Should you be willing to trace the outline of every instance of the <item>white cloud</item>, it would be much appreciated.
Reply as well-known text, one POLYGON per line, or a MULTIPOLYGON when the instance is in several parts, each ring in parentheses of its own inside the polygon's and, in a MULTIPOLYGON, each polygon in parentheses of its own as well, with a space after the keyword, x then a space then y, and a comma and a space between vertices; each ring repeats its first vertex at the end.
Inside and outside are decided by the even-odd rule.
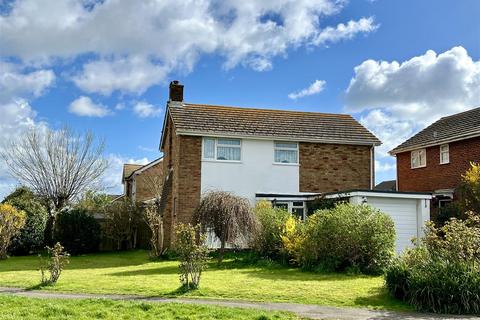
MULTIPOLYGON (((14 140, 25 132, 35 128, 41 131, 42 129, 46 128, 46 123, 36 120, 36 113, 25 99, 18 98, 13 98, 9 103, 0 103, 0 151, 5 147, 5 143, 14 140)), ((9 175, 9 171, 6 165, 2 159, 0 159, 0 200, 4 198, 7 194, 13 190, 16 185, 16 181, 9 175)))
POLYGON ((342 40, 351 39, 355 36, 360 33, 369 33, 375 31, 380 26, 376 24, 375 25, 373 17, 363 18, 357 21, 351 20, 346 24, 341 23, 334 27, 328 27, 322 30, 314 40, 313 43, 317 45, 328 43, 334 43, 342 40))
POLYGON ((161 108, 157 108, 151 104, 144 102, 138 102, 133 106, 133 110, 136 115, 141 118, 155 117, 159 116, 161 112, 161 108))
POLYGON ((326 83, 326 81, 322 80, 315 80, 310 86, 306 88, 299 91, 290 93, 288 96, 289 99, 296 100, 296 99, 317 94, 323 91, 326 83))
POLYGON ((329 0, 227 1, 166 0, 162 1, 120 1, 110 0, 94 2, 87 6, 84 1, 78 0, 61 1, 47 0, 40 2, 33 0, 15 1, 10 11, 0 17, 0 28, 2 32, 0 46, 4 55, 18 57, 25 62, 36 63, 49 63, 59 58, 68 61, 84 54, 91 54, 97 59, 86 63, 80 72, 73 75, 74 82, 85 91, 106 94, 119 90, 134 93, 140 93, 150 86, 164 81, 170 72, 190 72, 201 55, 215 54, 224 58, 224 68, 229 69, 241 64, 259 71, 271 70, 273 57, 285 56, 290 48, 317 46, 352 38, 360 33, 371 33, 376 27, 373 18, 364 18, 333 26, 323 25, 324 17, 338 14, 347 1, 329 0))
POLYGON ((21 66, 14 64, 0 61, 0 102, 11 101, 12 97, 25 96, 31 96, 38 97, 43 93, 45 89, 52 85, 55 79, 55 74, 50 70, 40 70, 29 72, 22 72, 21 66))
POLYGON ((387 171, 389 161, 393 160, 387 152, 397 146, 426 126, 444 116, 467 110, 480 105, 480 60, 474 61, 463 47, 455 47, 437 55, 432 49, 421 55, 400 63, 396 61, 391 62, 367 60, 355 68, 355 75, 352 79, 346 92, 346 111, 360 113, 360 122, 363 124, 382 140, 383 145, 377 148, 376 155, 380 162, 379 170, 387 171))
POLYGON ((163 80, 167 73, 167 68, 153 64, 147 58, 137 56, 127 58, 108 60, 93 61, 84 65, 82 72, 74 76, 73 80, 78 87, 87 92, 91 93, 96 92, 108 95, 117 90, 133 93, 141 94, 149 87, 163 80))
POLYGON ((69 112, 73 113, 79 116, 94 117, 103 117, 111 114, 111 111, 106 107, 100 104, 96 104, 92 101, 90 97, 82 96, 71 102, 69 108, 69 112))
POLYGON ((421 55, 400 63, 395 61, 391 62, 367 60, 355 68, 355 74, 346 91, 346 110, 352 112, 363 112, 362 122, 381 138, 385 145, 383 152, 394 147, 419 130, 443 116, 463 111, 480 105, 480 61, 474 61, 463 47, 456 47, 437 55, 432 49, 421 55))
POLYGON ((392 163, 386 162, 382 162, 375 160, 375 170, 377 173, 384 172, 395 172, 396 168, 396 164, 394 162, 392 163))

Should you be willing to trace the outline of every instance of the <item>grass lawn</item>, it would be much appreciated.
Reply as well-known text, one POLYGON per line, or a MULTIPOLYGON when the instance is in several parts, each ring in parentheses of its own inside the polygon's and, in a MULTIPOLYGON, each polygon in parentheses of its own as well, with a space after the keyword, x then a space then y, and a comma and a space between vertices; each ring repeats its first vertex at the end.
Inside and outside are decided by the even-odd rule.
MULTIPOLYGON (((389 297, 383 286, 383 278, 359 275, 335 274, 323 274, 304 272, 297 269, 278 266, 256 266, 248 265, 237 259, 228 259, 219 267, 213 261, 201 277, 200 289, 186 293, 179 291, 178 265, 178 261, 153 261, 149 260, 147 251, 131 251, 127 252, 104 253, 73 257, 56 286, 41 289, 64 292, 133 294, 151 296, 178 296, 212 298, 237 299, 256 301, 276 301, 337 306, 351 306, 393 310, 410 310, 408 306, 389 297)), ((4 261, 0 261, 0 286, 11 286, 27 288, 33 288, 39 283, 38 258, 33 256, 27 257, 12 257, 4 261)))
POLYGON ((0 314, 0 320, 8 320, 65 319, 108 319, 116 320, 127 319, 161 319, 165 320, 176 319, 231 319, 235 320, 250 319, 266 320, 271 319, 286 320, 301 319, 290 313, 262 311, 247 309, 229 308, 209 306, 196 306, 172 303, 166 304, 124 302, 105 300, 73 300, 51 299, 40 299, 6 296, 0 296, 0 310, 4 310, 0 314))

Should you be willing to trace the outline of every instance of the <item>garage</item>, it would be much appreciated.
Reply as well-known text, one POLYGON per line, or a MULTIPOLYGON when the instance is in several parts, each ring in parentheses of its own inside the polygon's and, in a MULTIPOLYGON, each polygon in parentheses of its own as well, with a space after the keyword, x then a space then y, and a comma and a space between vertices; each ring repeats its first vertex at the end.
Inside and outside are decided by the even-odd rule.
POLYGON ((396 252, 400 253, 407 248, 412 246, 411 238, 419 238, 423 236, 424 223, 430 219, 430 202, 432 195, 428 193, 413 193, 401 192, 379 191, 371 191, 353 190, 336 193, 331 193, 324 196, 327 198, 337 198, 348 199, 349 202, 355 204, 368 204, 391 216, 395 224, 397 237, 396 242, 396 252))

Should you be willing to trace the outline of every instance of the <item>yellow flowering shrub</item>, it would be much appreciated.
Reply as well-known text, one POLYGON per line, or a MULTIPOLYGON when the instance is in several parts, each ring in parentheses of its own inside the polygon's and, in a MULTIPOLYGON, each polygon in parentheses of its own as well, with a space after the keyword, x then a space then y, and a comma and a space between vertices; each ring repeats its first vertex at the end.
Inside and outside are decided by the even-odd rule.
POLYGON ((25 225, 26 215, 23 211, 17 209, 13 206, 7 203, 3 204, 0 204, 0 259, 7 259, 7 249, 13 236, 15 236, 23 227, 25 225))

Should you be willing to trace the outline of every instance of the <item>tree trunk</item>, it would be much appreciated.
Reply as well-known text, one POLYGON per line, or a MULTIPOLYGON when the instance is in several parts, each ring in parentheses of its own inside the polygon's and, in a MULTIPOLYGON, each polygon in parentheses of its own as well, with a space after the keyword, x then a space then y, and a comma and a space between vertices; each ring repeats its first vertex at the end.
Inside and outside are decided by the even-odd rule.
POLYGON ((225 248, 226 240, 224 236, 222 236, 221 241, 221 246, 219 251, 218 260, 218 264, 220 264, 222 263, 225 250, 225 248))
POLYGON ((54 237, 55 221, 55 217, 54 213, 51 212, 48 216, 44 232, 44 245, 52 247, 54 243, 54 237))

